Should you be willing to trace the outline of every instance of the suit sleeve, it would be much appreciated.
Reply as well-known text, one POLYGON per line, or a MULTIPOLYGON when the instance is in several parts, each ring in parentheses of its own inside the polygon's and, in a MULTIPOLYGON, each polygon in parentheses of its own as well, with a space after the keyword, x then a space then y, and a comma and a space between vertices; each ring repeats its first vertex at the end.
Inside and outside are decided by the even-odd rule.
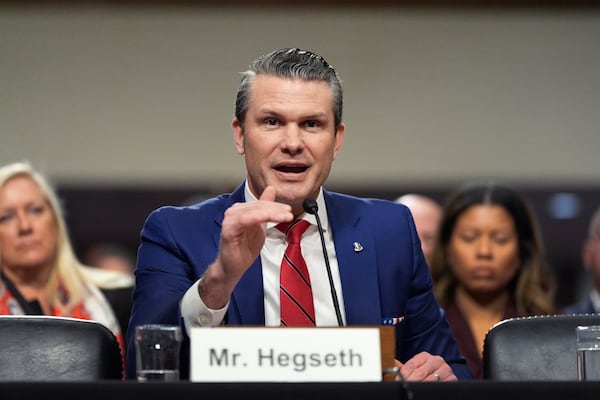
POLYGON ((170 208, 165 207, 152 212, 147 219, 141 231, 141 242, 138 251, 135 275, 136 281, 132 299, 133 303, 127 335, 127 375, 129 379, 135 376, 135 357, 134 332, 137 325, 149 323, 179 325, 183 326, 179 308, 180 301, 185 293, 197 279, 196 273, 192 270, 188 255, 183 251, 183 247, 175 241, 177 232, 173 230, 173 223, 168 219, 171 212, 170 208))

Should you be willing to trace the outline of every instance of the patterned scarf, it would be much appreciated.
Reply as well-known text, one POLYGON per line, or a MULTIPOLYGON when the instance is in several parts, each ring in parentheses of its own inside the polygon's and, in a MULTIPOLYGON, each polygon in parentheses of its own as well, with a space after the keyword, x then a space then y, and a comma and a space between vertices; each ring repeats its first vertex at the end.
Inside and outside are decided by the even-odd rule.
MULTIPOLYGON (((63 312, 64 307, 53 306, 50 315, 75 318, 87 320, 94 320, 104 325, 113 332, 116 337, 120 347, 124 363, 124 338, 116 318, 110 306, 100 291, 92 286, 87 285, 88 295, 74 306, 68 313, 63 312)), ((41 307, 37 301, 30 302, 26 300, 11 281, 4 275, 0 273, 0 315, 43 315, 41 307)), ((63 305, 66 305, 69 299, 69 292, 64 286, 60 285, 58 298, 63 305)))

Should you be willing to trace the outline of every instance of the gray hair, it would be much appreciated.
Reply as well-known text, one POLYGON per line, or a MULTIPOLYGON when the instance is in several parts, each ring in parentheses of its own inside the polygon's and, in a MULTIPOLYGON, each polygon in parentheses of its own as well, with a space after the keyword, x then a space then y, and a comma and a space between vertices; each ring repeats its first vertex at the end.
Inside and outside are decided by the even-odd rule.
POLYGON ((284 48, 273 51, 254 60, 247 71, 243 72, 240 86, 237 92, 235 107, 235 116, 244 130, 245 115, 249 107, 250 97, 250 86, 257 76, 262 74, 285 78, 312 81, 325 81, 331 89, 332 97, 332 106, 336 133, 338 125, 342 122, 343 102, 343 92, 340 79, 335 70, 324 58, 310 51, 294 48, 284 48))

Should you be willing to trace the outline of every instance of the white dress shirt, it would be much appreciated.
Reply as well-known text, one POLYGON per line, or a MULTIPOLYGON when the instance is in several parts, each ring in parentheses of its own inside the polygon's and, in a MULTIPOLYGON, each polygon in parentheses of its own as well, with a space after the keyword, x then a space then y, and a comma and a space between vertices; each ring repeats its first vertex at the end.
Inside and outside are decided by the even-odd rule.
MULTIPOLYGON (((338 322, 332 298, 331 291, 315 215, 304 213, 299 217, 308 221, 311 225, 304 234, 301 242, 302 252, 308 267, 312 287, 316 321, 316 326, 337 326, 338 322)), ((265 325, 270 326, 280 326, 279 288, 280 266, 287 244, 285 234, 278 230, 275 223, 268 223, 266 240, 260 254, 261 259, 264 291, 265 325)), ((229 303, 223 308, 219 310, 212 310, 205 306, 198 294, 199 279, 188 289, 183 297, 180 305, 186 328, 197 326, 217 326, 221 324, 226 313, 229 303)), ((337 295, 342 319, 345 324, 345 317, 343 297, 336 254, 331 232, 328 221, 326 208, 321 190, 317 199, 319 217, 322 224, 333 281, 337 295)), ((245 189, 245 197, 247 202, 256 201, 256 197, 251 193, 246 182, 245 189)))

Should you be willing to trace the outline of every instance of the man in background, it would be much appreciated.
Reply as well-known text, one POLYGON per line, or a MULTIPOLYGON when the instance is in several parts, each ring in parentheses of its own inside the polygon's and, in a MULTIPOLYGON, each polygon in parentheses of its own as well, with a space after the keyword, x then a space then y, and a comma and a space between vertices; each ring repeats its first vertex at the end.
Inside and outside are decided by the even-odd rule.
POLYGON ((581 251, 584 268, 591 278, 591 284, 592 288, 587 298, 578 303, 565 307, 563 311, 566 314, 577 314, 596 313, 600 312, 600 206, 594 213, 590 221, 587 238, 584 240, 581 251))
POLYGON ((438 202, 427 196, 415 193, 408 193, 397 198, 396 202, 403 204, 409 208, 413 217, 418 235, 421 242, 421 246, 428 265, 431 265, 431 256, 442 212, 442 208, 438 202))
POLYGON ((115 243, 106 243, 105 242, 92 244, 84 253, 83 258, 83 262, 87 265, 94 268, 88 269, 89 273, 94 275, 98 281, 102 282, 101 289, 114 311, 124 334, 127 332, 132 303, 132 296, 134 284, 135 253, 121 244, 115 243), (107 274, 105 271, 111 271, 107 274))

